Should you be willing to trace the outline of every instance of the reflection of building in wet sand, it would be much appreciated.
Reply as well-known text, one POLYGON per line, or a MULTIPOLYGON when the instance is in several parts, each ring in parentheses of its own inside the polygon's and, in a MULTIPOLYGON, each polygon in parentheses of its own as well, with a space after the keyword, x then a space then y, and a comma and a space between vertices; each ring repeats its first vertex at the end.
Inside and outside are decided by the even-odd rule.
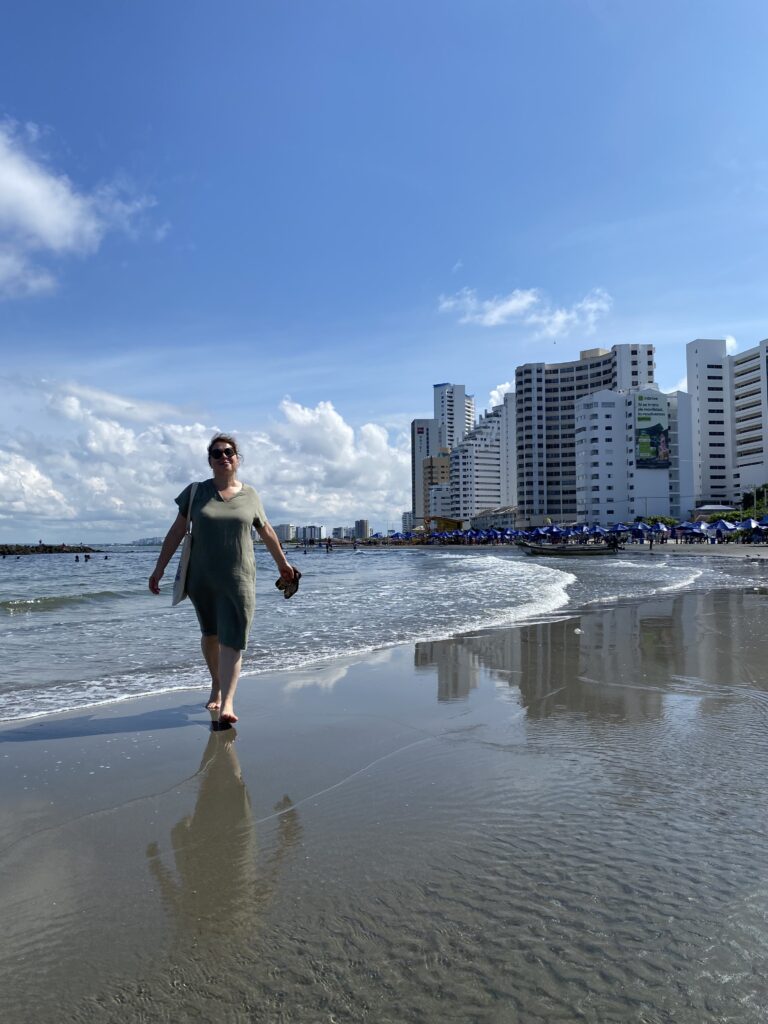
MULTIPOLYGON (((737 590, 682 594, 596 610, 584 616, 415 645, 416 667, 436 666, 438 679, 438 700, 464 699, 480 684, 482 671, 520 691, 520 702, 530 717, 543 718, 564 710, 596 718, 629 721, 653 720, 664 714, 664 700, 673 676, 683 683, 728 683, 733 677, 733 667, 755 643, 746 637, 754 630, 754 618, 744 614, 745 593, 737 590)), ((750 677, 758 680, 760 670, 756 663, 750 677)), ((702 712, 710 705, 704 700, 702 712)))
POLYGON ((467 698, 470 692, 478 686, 482 662, 480 653, 466 643, 460 642, 470 638, 462 638, 428 642, 416 643, 414 664, 416 668, 437 667, 438 688, 437 699, 441 702, 467 698))

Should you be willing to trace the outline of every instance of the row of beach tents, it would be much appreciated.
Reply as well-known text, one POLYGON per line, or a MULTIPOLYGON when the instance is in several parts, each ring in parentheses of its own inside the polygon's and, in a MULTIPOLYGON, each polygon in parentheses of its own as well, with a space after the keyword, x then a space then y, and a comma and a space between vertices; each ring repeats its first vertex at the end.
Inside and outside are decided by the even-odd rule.
POLYGON ((388 535, 374 534, 372 539, 384 539, 394 541, 408 541, 416 539, 512 542, 523 540, 555 539, 559 540, 578 539, 584 540, 614 534, 638 537, 651 536, 662 537, 673 529, 680 535, 710 538, 719 533, 723 536, 738 531, 768 531, 768 514, 759 521, 751 518, 735 523, 721 519, 713 523, 707 523, 683 521, 671 528, 661 522, 651 525, 641 522, 628 524, 618 523, 606 528, 599 525, 588 526, 584 524, 572 526, 548 525, 525 531, 508 528, 503 529, 438 531, 427 533, 396 532, 388 535))

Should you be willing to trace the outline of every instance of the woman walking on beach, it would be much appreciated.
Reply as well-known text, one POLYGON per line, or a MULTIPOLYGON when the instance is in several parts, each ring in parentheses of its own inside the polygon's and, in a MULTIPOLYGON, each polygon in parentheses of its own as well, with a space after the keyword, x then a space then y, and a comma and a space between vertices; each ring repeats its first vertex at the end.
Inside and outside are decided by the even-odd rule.
MULTIPOLYGON (((245 648, 255 609, 255 563, 251 530, 254 525, 276 565, 285 584, 294 581, 295 571, 286 559, 279 540, 267 520, 260 497, 253 488, 237 479, 240 457, 236 440, 229 435, 216 434, 208 446, 208 461, 214 476, 198 484, 192 503, 191 518, 193 539, 187 578, 187 591, 197 614, 202 634, 201 647, 213 683, 206 708, 219 711, 219 723, 231 724, 237 721, 233 703, 241 667, 242 652, 245 648)), ((150 592, 160 594, 159 584, 168 563, 184 537, 193 483, 189 484, 175 499, 180 511, 166 536, 149 582, 150 592)))

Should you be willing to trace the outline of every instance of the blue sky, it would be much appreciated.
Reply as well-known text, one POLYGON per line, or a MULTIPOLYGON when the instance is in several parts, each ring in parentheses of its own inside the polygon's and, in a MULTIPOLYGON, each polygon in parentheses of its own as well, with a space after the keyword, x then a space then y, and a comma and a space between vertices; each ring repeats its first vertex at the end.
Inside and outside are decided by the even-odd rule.
POLYGON ((363 514, 384 528, 410 503, 406 423, 429 412, 434 381, 465 382, 481 410, 522 361, 571 359, 583 348, 637 341, 656 345, 659 383, 671 389, 684 377, 684 345, 695 337, 732 337, 732 347, 749 347, 766 335, 766 54, 768 9, 760 2, 450 2, 186 2, 111 4, 32 2, 6 10, 0 48, 0 341, 3 353, 0 424, 0 538, 35 533, 136 537, 164 529, 179 479, 204 472, 198 453, 213 427, 235 428, 250 445, 249 475, 262 489, 272 521, 346 523, 363 514))

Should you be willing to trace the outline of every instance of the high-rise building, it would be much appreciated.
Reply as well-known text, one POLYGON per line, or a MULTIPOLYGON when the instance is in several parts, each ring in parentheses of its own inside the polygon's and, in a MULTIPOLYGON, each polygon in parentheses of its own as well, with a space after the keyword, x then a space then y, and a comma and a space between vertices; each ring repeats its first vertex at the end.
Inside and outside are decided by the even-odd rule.
POLYGON ((765 449, 768 438, 768 340, 763 340, 757 346, 731 357, 733 383, 734 435, 737 481, 742 492, 764 485, 768 480, 768 454, 765 449))
POLYGON ((292 524, 280 524, 274 527, 277 536, 281 543, 288 543, 296 539, 296 527, 292 524))
POLYGON ((768 482, 768 458, 765 451, 768 438, 768 339, 741 353, 728 355, 725 339, 698 339, 686 345, 688 389, 691 396, 694 430, 694 456, 696 471, 697 504, 731 504, 739 501, 743 493, 768 482))
POLYGON ((450 456, 451 517, 467 521, 482 510, 517 504, 513 465, 514 459, 508 445, 514 446, 515 395, 509 392, 504 397, 503 403, 481 416, 477 424, 453 449, 450 456))
POLYGON ((654 386, 621 390, 599 390, 576 400, 576 517, 580 521, 605 525, 658 515, 680 518, 689 516, 694 505, 694 485, 690 396, 683 392, 666 395, 654 386))
POLYGON ((576 518, 575 404, 577 399, 603 389, 626 389, 654 384, 654 349, 650 344, 614 345, 611 350, 595 349, 582 351, 578 360, 556 364, 531 363, 515 368, 517 493, 521 519, 538 526, 549 518, 560 521, 576 518))
POLYGON ((694 482, 697 504, 729 504, 739 498, 741 488, 737 470, 734 439, 733 378, 733 367, 724 339, 698 339, 686 345, 687 383, 692 405, 693 435, 694 482))
POLYGON ((433 511, 430 499, 431 487, 448 484, 450 480, 450 456, 445 453, 440 455, 432 455, 426 458, 423 463, 423 471, 424 501, 425 516, 440 514, 433 511))
POLYGON ((368 519, 360 519, 355 521, 354 530, 354 536, 358 539, 368 539, 370 536, 370 531, 368 519))
POLYGON ((324 526, 310 525, 298 527, 296 533, 296 540, 305 544, 311 541, 316 543, 324 538, 324 526))
POLYGON ((401 523, 402 532, 412 532, 414 525, 412 511, 402 512, 401 523))
POLYGON ((438 444, 440 448, 449 452, 473 428, 475 419, 475 409, 474 396, 466 394, 465 385, 441 383, 433 385, 434 418, 438 431, 438 444))
POLYGON ((414 526, 419 526, 423 524, 425 514, 424 497, 424 460, 438 452, 438 432, 435 419, 413 419, 411 426, 411 470, 412 512, 414 526))

